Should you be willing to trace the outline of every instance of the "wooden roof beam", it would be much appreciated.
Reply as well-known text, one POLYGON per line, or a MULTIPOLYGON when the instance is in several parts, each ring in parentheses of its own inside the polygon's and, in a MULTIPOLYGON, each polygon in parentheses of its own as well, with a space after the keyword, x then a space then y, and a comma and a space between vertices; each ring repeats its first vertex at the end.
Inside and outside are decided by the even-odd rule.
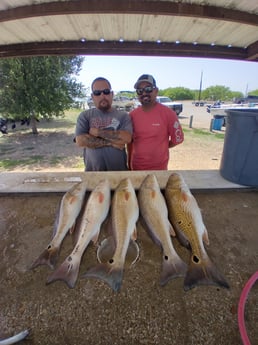
POLYGON ((178 2, 162 1, 140 0, 130 0, 126 1, 116 0, 100 0, 96 1, 88 0, 78 0, 76 1, 61 1, 42 3, 26 6, 21 6, 0 11, 0 22, 40 16, 62 15, 90 13, 112 13, 141 14, 175 16, 183 16, 222 20, 229 21, 258 26, 258 16, 257 14, 221 7, 178 2))
POLYGON ((19 44, 0 46, 0 58, 5 58, 22 56, 65 55, 99 55, 142 56, 153 56, 190 57, 213 58, 243 60, 258 60, 257 56, 252 58, 250 55, 250 51, 257 55, 257 48, 248 49, 232 47, 204 45, 199 44, 197 45, 182 43, 178 44, 174 43, 138 42, 130 42, 108 41, 103 42, 97 41, 76 42, 74 41, 66 41, 62 42, 23 43, 19 44))

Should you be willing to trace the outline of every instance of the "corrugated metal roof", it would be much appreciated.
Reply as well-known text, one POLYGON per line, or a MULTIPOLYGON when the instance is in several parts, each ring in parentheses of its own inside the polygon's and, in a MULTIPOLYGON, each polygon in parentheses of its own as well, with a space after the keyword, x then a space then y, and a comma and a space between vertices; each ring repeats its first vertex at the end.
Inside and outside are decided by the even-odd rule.
POLYGON ((183 0, 179 1, 163 0, 158 1, 150 0, 100 0, 96 1, 88 0, 57 1, 43 0, 1 0, 0 5, 0 57, 54 54, 67 54, 138 55, 210 57, 258 61, 258 0, 190 0, 183 0))

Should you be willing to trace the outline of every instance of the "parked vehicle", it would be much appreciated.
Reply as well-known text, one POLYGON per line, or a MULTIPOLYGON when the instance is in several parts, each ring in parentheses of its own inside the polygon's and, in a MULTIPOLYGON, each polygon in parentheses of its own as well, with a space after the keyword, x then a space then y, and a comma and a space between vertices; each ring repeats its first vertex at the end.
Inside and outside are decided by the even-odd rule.
POLYGON ((0 118, 0 132, 3 134, 7 134, 7 120, 2 118, 0 118))
POLYGON ((205 103, 204 101, 196 101, 194 102, 195 106, 199 106, 202 107, 206 104, 205 103))
POLYGON ((165 96, 157 96, 157 101, 162 104, 170 108, 175 111, 178 116, 181 113, 183 109, 183 104, 178 102, 173 102, 169 97, 165 96))
POLYGON ((234 99, 234 103, 239 104, 244 104, 251 103, 256 105, 257 103, 258 105, 258 96, 256 95, 248 95, 247 97, 237 98, 234 99))
POLYGON ((10 125, 12 130, 14 130, 16 127, 16 123, 17 121, 20 122, 20 125, 25 125, 29 126, 30 124, 30 118, 24 118, 20 120, 7 119, 1 118, 0 119, 0 132, 3 134, 8 134, 8 125, 10 125))
MULTIPOLYGON (((130 111, 135 108, 135 101, 125 96, 114 96, 112 104, 113 107, 119 109, 119 110, 123 110, 130 111)), ((89 108, 95 108, 95 105, 92 99, 93 98, 89 98, 87 102, 89 108)))
POLYGON ((211 112, 211 108, 221 108, 221 105, 225 102, 221 102, 220 100, 217 101, 212 104, 209 104, 207 105, 207 109, 206 109, 209 114, 211 112))

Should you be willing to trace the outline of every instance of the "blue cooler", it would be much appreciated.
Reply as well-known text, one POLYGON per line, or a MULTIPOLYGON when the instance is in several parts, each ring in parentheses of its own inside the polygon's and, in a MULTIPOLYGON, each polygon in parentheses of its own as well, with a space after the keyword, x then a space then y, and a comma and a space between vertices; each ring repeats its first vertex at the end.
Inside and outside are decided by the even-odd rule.
POLYGON ((212 128, 214 130, 221 130, 221 129, 223 125, 224 120, 224 116, 222 115, 214 115, 213 123, 212 128))

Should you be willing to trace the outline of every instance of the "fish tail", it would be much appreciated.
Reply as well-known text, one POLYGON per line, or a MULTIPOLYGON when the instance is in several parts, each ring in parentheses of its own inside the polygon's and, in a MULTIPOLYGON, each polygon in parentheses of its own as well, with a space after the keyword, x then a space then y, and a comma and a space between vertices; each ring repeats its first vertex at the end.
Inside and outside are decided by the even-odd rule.
POLYGON ((208 257, 203 260, 195 261, 193 256, 187 273, 184 282, 184 290, 187 291, 193 288, 198 285, 216 285, 225 288, 229 288, 229 285, 223 276, 218 270, 208 257))
POLYGON ((160 280, 160 285, 163 286, 167 284, 170 280, 179 277, 185 277, 187 270, 187 266, 185 263, 179 256, 175 259, 169 259, 165 254, 163 257, 163 262, 161 275, 160 280))
POLYGON ((118 268, 112 267, 112 265, 108 263, 101 263, 87 271, 82 277, 90 277, 94 278, 99 279, 107 283, 115 292, 119 292, 121 288, 123 276, 123 268, 118 268))
POLYGON ((75 286, 79 271, 80 262, 73 263, 70 256, 60 265, 60 267, 53 272, 47 279, 46 285, 47 284, 49 284, 58 280, 64 281, 67 285, 70 288, 74 288, 75 286))
POLYGON ((58 258, 59 252, 59 248, 58 248, 54 247, 56 248, 49 248, 45 249, 33 263, 30 268, 31 269, 33 269, 40 265, 46 265, 50 267, 52 270, 55 266, 58 258))

